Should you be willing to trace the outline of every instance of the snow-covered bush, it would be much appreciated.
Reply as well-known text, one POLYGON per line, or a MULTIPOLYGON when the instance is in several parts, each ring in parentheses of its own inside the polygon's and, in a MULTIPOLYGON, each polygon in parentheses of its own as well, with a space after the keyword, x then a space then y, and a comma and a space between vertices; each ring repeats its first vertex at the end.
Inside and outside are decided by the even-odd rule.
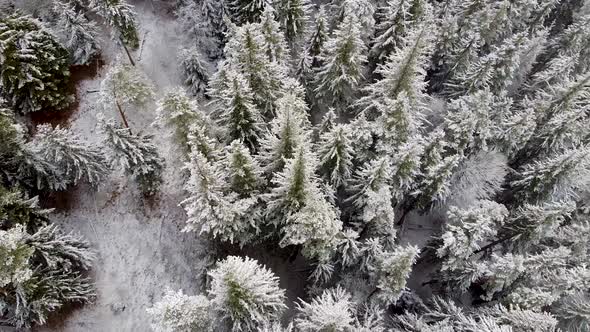
POLYGON ((279 288, 278 279, 271 270, 261 265, 255 260, 248 258, 242 258, 234 256, 229 256, 225 260, 218 262, 215 268, 208 273, 212 279, 210 288, 208 292, 210 299, 210 306, 219 317, 219 321, 228 319, 232 331, 252 331, 278 320, 282 312, 287 308, 285 304, 285 291, 279 288))

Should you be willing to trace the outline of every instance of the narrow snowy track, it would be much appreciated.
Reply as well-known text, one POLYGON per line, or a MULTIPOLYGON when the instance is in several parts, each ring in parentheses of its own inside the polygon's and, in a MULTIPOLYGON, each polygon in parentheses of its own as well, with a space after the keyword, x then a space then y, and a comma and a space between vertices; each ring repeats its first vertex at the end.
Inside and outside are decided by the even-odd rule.
MULTIPOLYGON (((138 131, 144 130, 153 134, 162 155, 166 160, 165 182, 157 201, 149 205, 143 201, 133 182, 116 171, 98 190, 83 185, 67 195, 67 205, 56 211, 53 219, 65 229, 80 233, 92 242, 99 255, 92 273, 98 293, 97 301, 62 317, 55 317, 49 327, 36 329, 40 331, 103 332, 150 331, 145 308, 161 297, 166 288, 182 289, 188 294, 198 294, 207 247, 195 233, 181 233, 185 218, 184 211, 177 205, 183 198, 183 182, 180 171, 182 160, 165 132, 157 128, 148 128, 155 117, 155 104, 139 110, 130 111, 127 115, 131 127, 138 131)), ((150 3, 136 7, 141 28, 140 36, 145 39, 142 46, 134 55, 139 58, 138 65, 155 84, 157 98, 168 89, 180 83, 174 56, 180 43, 174 22, 155 15, 150 3)), ((78 92, 80 107, 67 124, 87 141, 101 140, 96 130, 96 115, 103 110, 97 103, 98 93, 91 92, 99 88, 101 77, 110 63, 123 53, 108 36, 103 36, 103 57, 105 64, 96 77, 79 83, 78 92)), ((106 116, 116 117, 116 113, 105 112, 106 116)), ((119 61, 128 61, 124 56, 119 61)))

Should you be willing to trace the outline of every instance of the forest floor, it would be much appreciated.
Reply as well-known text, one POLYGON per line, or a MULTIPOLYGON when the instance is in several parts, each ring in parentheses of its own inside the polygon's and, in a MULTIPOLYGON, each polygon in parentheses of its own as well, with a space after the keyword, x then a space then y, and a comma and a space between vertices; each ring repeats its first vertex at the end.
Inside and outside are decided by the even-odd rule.
MULTIPOLYGON (((96 281, 97 297, 95 303, 75 310, 65 318, 57 316, 44 328, 37 331, 106 332, 115 331, 150 331, 145 309, 160 298, 168 286, 173 290, 182 289, 188 294, 199 293, 206 262, 208 246, 196 233, 181 233, 185 220, 184 210, 177 204, 184 199, 181 155, 175 149, 166 131, 150 126, 155 117, 155 104, 142 109, 126 112, 132 130, 148 132, 154 135, 161 154, 167 161, 161 193, 151 202, 144 201, 132 180, 116 171, 97 189, 82 185, 63 194, 42 198, 50 205, 58 208, 51 218, 66 230, 82 234, 91 242, 98 255, 90 276, 96 281)), ((180 76, 176 67, 175 54, 181 42, 175 22, 163 16, 149 3, 136 6, 143 45, 132 55, 138 60, 137 64, 153 82, 156 88, 156 98, 160 98, 168 88, 180 85, 180 76)), ((105 65, 98 69, 94 77, 83 76, 77 87, 78 107, 63 125, 68 126, 85 140, 92 142, 101 140, 96 127, 96 116, 101 110, 97 102, 100 83, 109 64, 113 63, 122 52, 106 34, 103 38, 103 60, 105 65)), ((112 114, 104 111, 106 117, 118 117, 114 110, 112 114)), ((56 122, 51 119, 34 119, 40 121, 56 122)), ((124 56, 117 61, 129 61, 124 56)))
MULTIPOLYGON (((53 317, 47 326, 34 329, 40 332, 109 332, 150 331, 146 308, 160 299, 168 287, 174 290, 182 289, 188 295, 200 293, 212 246, 195 233, 182 233, 186 215, 178 204, 186 197, 182 187, 185 180, 182 170, 183 160, 166 130, 150 126, 156 116, 153 102, 146 108, 126 111, 130 127, 135 131, 143 131, 154 135, 156 144, 166 161, 163 186, 157 198, 149 202, 144 200, 132 180, 116 171, 98 189, 81 185, 67 192, 42 198, 44 204, 57 208, 51 218, 65 230, 81 234, 91 242, 98 256, 90 275, 96 283, 97 297, 95 302, 53 317)), ((181 85, 176 58, 177 49, 183 42, 182 32, 165 10, 154 5, 157 1, 135 2, 140 28, 141 47, 132 54, 139 66, 156 87, 156 99, 162 97, 167 90, 181 85)), ((128 61, 123 51, 105 32, 102 45, 102 59, 95 66, 73 76, 78 79, 76 108, 69 114, 69 118, 41 117, 32 120, 37 123, 46 122, 69 127, 88 142, 99 142, 101 138, 96 127, 98 113, 104 112, 107 117, 118 117, 114 110, 109 114, 97 104, 100 83, 109 65, 117 61, 128 61)), ((292 262, 277 256, 275 252, 262 248, 250 248, 241 253, 254 257, 274 271, 280 277, 281 287, 286 289, 290 309, 285 318, 293 314, 293 302, 305 295, 305 286, 309 268, 300 256, 292 262)), ((403 238, 401 242, 423 246, 432 231, 422 217, 411 214, 400 234, 403 238)), ((411 288, 424 291, 422 283, 425 277, 421 271, 408 283, 411 288)))

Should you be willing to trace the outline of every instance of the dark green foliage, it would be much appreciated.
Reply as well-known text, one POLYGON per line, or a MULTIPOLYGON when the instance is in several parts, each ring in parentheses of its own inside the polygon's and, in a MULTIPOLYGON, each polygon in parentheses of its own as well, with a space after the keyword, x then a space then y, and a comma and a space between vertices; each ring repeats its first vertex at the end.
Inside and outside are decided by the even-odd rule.
POLYGON ((62 109, 70 103, 66 89, 69 77, 69 55, 67 51, 56 39, 52 34, 47 31, 41 22, 29 16, 16 13, 0 20, 0 93, 17 112, 24 113, 38 111, 42 109, 62 109))

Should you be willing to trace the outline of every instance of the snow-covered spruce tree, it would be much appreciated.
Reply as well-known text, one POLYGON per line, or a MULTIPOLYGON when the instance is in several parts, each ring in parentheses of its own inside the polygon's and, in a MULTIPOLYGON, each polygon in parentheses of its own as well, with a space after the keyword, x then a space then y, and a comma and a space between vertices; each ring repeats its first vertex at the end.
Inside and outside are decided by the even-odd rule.
POLYGON ((325 7, 321 6, 318 10, 315 15, 313 29, 311 31, 309 39, 307 43, 303 61, 309 62, 305 65, 311 70, 318 68, 323 65, 321 58, 321 55, 324 51, 325 46, 329 36, 329 24, 326 12, 325 7))
POLYGON ((0 266, 0 290, 10 284, 20 284, 30 279, 33 273, 29 262, 34 251, 35 250, 26 243, 29 234, 25 231, 25 226, 17 224, 17 225, 5 231, 0 229, 0 256, 2 259, 2 263, 0 266))
POLYGON ((215 268, 208 273, 212 280, 208 292, 210 300, 210 305, 221 321, 227 321, 232 331, 252 331, 279 320, 283 311, 287 308, 285 304, 285 291, 279 288, 279 280, 271 270, 261 265, 257 261, 250 258, 245 258, 230 256, 222 261, 218 262, 215 268))
POLYGON ((222 130, 225 130, 227 137, 226 141, 240 140, 252 151, 257 151, 259 147, 259 141, 263 131, 263 120, 259 111, 256 107, 253 102, 254 97, 249 87, 247 82, 239 72, 233 70, 227 73, 228 85, 228 89, 222 93, 221 100, 217 100, 216 111, 219 125, 222 130))
POLYGON ((496 97, 488 90, 479 90, 471 94, 466 95, 450 101, 447 106, 447 113, 444 120, 447 138, 455 151, 468 155, 474 154, 482 150, 486 151, 500 140, 502 128, 498 125, 504 112, 509 113, 508 109, 511 105, 508 101, 503 98, 496 97))
POLYGON ((143 106, 154 97, 154 88, 152 84, 138 68, 134 66, 117 63, 108 70, 100 86, 100 102, 106 112, 118 112, 122 118, 126 127, 128 127, 127 120, 125 114, 125 108, 130 107, 139 107, 143 106))
POLYGON ((287 93, 277 101, 278 108, 276 116, 271 122, 271 130, 261 141, 262 150, 259 155, 260 162, 266 174, 270 174, 281 171, 285 164, 285 160, 293 158, 296 150, 309 141, 310 134, 310 124, 308 119, 306 103, 301 97, 291 93, 287 93))
POLYGON ((68 64, 68 52, 46 28, 41 22, 27 15, 17 13, 0 18, 0 93, 14 110, 20 113, 34 112, 43 109, 63 109, 71 102, 67 90, 67 84, 69 77, 68 64))
POLYGON ((152 196, 157 193, 162 182, 162 173, 164 166, 164 161, 159 155, 156 147, 152 142, 153 136, 147 135, 133 135, 128 128, 122 128, 116 125, 113 119, 106 120, 101 118, 100 123, 100 127, 105 136, 105 140, 104 144, 111 150, 111 165, 114 167, 121 167, 125 173, 132 174, 137 182, 142 193, 146 196, 152 196))
POLYGON ((537 39, 529 39, 526 33, 517 33, 504 41, 501 45, 493 47, 492 51, 488 54, 467 65, 464 70, 456 71, 452 80, 449 81, 445 90, 449 95, 454 96, 471 93, 481 89, 488 89, 497 94, 512 85, 518 78, 518 72, 523 56, 531 56, 525 52, 529 50, 528 42, 538 42, 537 39))
POLYGON ((563 300, 558 307, 556 315, 563 320, 561 327, 566 330, 577 331, 584 331, 590 329, 590 297, 586 291, 586 293, 580 292, 576 292, 563 300))
POLYGON ((224 165, 232 191, 238 194, 243 198, 254 196, 262 185, 262 171, 256 159, 254 159, 245 145, 240 140, 234 140, 227 146, 224 158, 224 165))
POLYGON ((449 270, 461 269, 466 261, 485 243, 493 239, 508 214, 508 210, 502 205, 492 201, 480 201, 474 206, 467 209, 462 209, 452 206, 447 213, 447 219, 441 236, 442 244, 437 250, 437 256, 444 259, 442 267, 442 272, 449 270))
POLYGON ((188 142, 188 138, 191 126, 202 126, 211 130, 213 123, 207 114, 200 110, 196 101, 190 98, 183 92, 176 90, 169 90, 157 103, 156 118, 153 125, 168 127, 172 129, 174 134, 174 138, 178 145, 185 151, 189 152, 188 142))
POLYGON ((51 313, 58 310, 68 303, 83 303, 91 301, 94 296, 93 286, 87 278, 81 277, 80 272, 90 268, 95 257, 88 242, 77 236, 61 232, 56 226, 48 225, 47 214, 51 211, 41 209, 37 204, 37 198, 28 199, 15 190, 9 191, 0 187, 0 279, 0 303, 2 303, 2 323, 20 329, 27 329, 34 325, 43 325, 51 313))
POLYGON ((256 223, 259 217, 254 207, 257 199, 249 198, 240 198, 238 194, 229 190, 222 167, 214 161, 209 161, 199 150, 192 150, 190 157, 190 161, 185 164, 191 176, 184 187, 191 196, 181 203, 188 216, 187 224, 183 231, 195 231, 208 234, 215 238, 219 238, 224 241, 233 242, 244 244, 250 241, 258 232, 258 227, 256 223))
MULTIPOLYGON (((207 24, 207 28, 208 35, 215 37, 218 47, 219 54, 227 41, 226 34, 228 29, 226 20, 229 18, 228 7, 227 1, 223 0, 222 1, 216 0, 203 0, 201 3, 201 12, 207 24)), ((220 55, 216 52, 211 55, 220 55)))
POLYGON ((320 182, 314 173, 316 168, 317 161, 307 146, 303 145, 296 148, 291 159, 287 160, 284 168, 281 172, 275 173, 272 179, 273 188, 265 197, 267 204, 267 218, 270 223, 279 227, 282 237, 280 246, 295 245, 302 245, 304 257, 324 262, 328 261, 335 250, 338 243, 337 237, 341 230, 342 225, 335 207, 324 198, 320 188, 320 182))
POLYGON ((100 51, 97 39, 98 35, 97 27, 95 23, 88 21, 83 13, 77 11, 71 4, 55 1, 53 10, 58 16, 57 26, 62 44, 67 48, 70 54, 70 63, 73 65, 85 65, 95 58, 100 51))
POLYGON ((543 332, 555 331, 557 320, 549 314, 515 308, 509 309, 501 305, 484 308, 466 308, 435 295, 427 306, 421 306, 422 310, 415 312, 407 312, 402 315, 393 316, 393 326, 395 331, 414 331, 435 332, 439 331, 486 332, 530 331, 543 332))
POLYGON ((210 314, 211 309, 209 301, 206 296, 200 295, 192 296, 186 295, 181 291, 175 292, 171 290, 167 290, 162 299, 151 307, 146 309, 149 316, 151 325, 155 332, 174 332, 197 331, 207 332, 212 330, 212 318, 210 314))
POLYGON ((426 86, 425 80, 428 54, 431 46, 432 36, 428 24, 422 24, 415 29, 409 32, 407 36, 403 38, 403 44, 393 53, 388 58, 385 64, 378 67, 375 72, 383 78, 376 81, 365 89, 366 95, 357 102, 365 112, 376 111, 382 111, 391 107, 392 100, 394 100, 404 93, 409 102, 412 111, 417 117, 424 94, 424 90, 426 86))
POLYGON ((288 45, 279 23, 276 19, 276 11, 271 5, 267 5, 260 19, 260 26, 264 41, 264 49, 269 60, 272 61, 283 64, 288 62, 290 54, 288 45))
POLYGON ((332 35, 326 42, 325 47, 321 54, 320 59, 323 65, 317 69, 315 87, 316 97, 322 100, 324 104, 334 106, 337 110, 341 112, 348 106, 355 96, 358 87, 363 79, 363 66, 367 62, 366 53, 366 47, 361 37, 361 23, 355 15, 351 14, 344 18, 332 35))
POLYGON ((355 16, 359 20, 361 34, 363 39, 368 41, 373 34, 374 30, 375 22, 374 18, 376 9, 374 2, 369 0, 342 0, 344 1, 339 1, 338 16, 337 22, 344 22, 347 17, 355 16))
POLYGON ((521 168, 516 176, 510 183, 511 189, 518 200, 532 202, 543 201, 549 199, 555 200, 572 198, 581 190, 587 190, 588 186, 588 176, 590 176, 590 149, 587 145, 568 149, 562 153, 527 164, 521 168))
POLYGON ((296 51, 297 45, 302 39, 305 33, 308 24, 311 7, 309 0, 275 0, 275 7, 277 11, 277 17, 283 29, 285 37, 291 49, 296 51))
POLYGON ((228 9, 234 22, 239 25, 258 22, 261 15, 267 3, 267 0, 228 0, 228 9))
POLYGON ((191 93, 196 96, 203 92, 204 92, 209 80, 209 72, 201 54, 196 47, 181 49, 179 53, 180 65, 185 84, 191 93))
POLYGON ((350 178, 352 174, 353 158, 354 152, 353 143, 350 136, 350 130, 349 126, 340 124, 321 134, 320 141, 318 145, 319 166, 319 170, 323 177, 330 182, 333 187, 337 188, 346 183, 350 178))
POLYGON ((377 23, 375 29, 375 35, 371 43, 370 56, 371 60, 375 63, 381 63, 394 51, 399 48, 404 46, 405 42, 404 39, 410 31, 414 30, 430 13, 430 4, 424 0, 388 0, 386 4, 382 7, 378 8, 377 15, 377 23))
POLYGON ((320 331, 352 331, 354 327, 355 304, 352 300, 350 295, 341 286, 333 289, 324 290, 321 295, 312 299, 309 303, 302 300, 297 305, 298 314, 295 319, 295 325, 298 330, 307 332, 320 331))
POLYGON ((359 167, 347 185, 347 189, 352 195, 346 200, 352 203, 359 219, 366 225, 370 225, 378 228, 391 223, 394 221, 393 196, 389 182, 393 174, 391 162, 388 157, 383 157, 368 162, 359 167))
MULTIPOLYGON (((85 143, 75 134, 69 130, 58 127, 53 128, 49 125, 41 125, 37 127, 37 133, 27 145, 27 149, 33 154, 41 159, 54 166, 59 170, 60 174, 59 178, 64 179, 68 185, 75 185, 82 180, 86 181, 92 185, 98 186, 108 173, 108 167, 104 159, 102 151, 97 147, 85 143)), ((54 189, 60 189, 61 186, 49 183, 49 188, 54 189)))
POLYGON ((275 108, 275 102, 279 97, 282 84, 285 74, 285 68, 276 62, 269 61, 265 48, 266 43, 260 24, 246 24, 237 28, 228 42, 224 51, 230 57, 227 61, 227 65, 243 74, 254 96, 254 103, 263 114, 271 114, 275 108))
POLYGON ((391 252, 386 252, 381 259, 378 275, 377 288, 378 288, 377 297, 386 304, 395 304, 400 297, 402 293, 406 288, 406 282, 415 263, 420 251, 416 246, 408 246, 396 248, 391 252))
POLYGON ((137 29, 136 14, 133 10, 133 6, 128 4, 125 0, 90 0, 90 7, 100 15, 113 29, 113 35, 121 40, 125 44, 132 48, 137 48, 139 45, 139 38, 137 29))
POLYGON ((566 149, 584 142, 586 136, 583 128, 588 119, 584 111, 588 104, 588 97, 590 93, 590 73, 585 73, 550 85, 542 89, 538 89, 532 99, 526 98, 522 100, 521 107, 524 117, 530 119, 527 128, 527 138, 517 151, 511 161, 511 166, 515 168, 539 157, 545 157, 554 152, 561 152, 566 149))

